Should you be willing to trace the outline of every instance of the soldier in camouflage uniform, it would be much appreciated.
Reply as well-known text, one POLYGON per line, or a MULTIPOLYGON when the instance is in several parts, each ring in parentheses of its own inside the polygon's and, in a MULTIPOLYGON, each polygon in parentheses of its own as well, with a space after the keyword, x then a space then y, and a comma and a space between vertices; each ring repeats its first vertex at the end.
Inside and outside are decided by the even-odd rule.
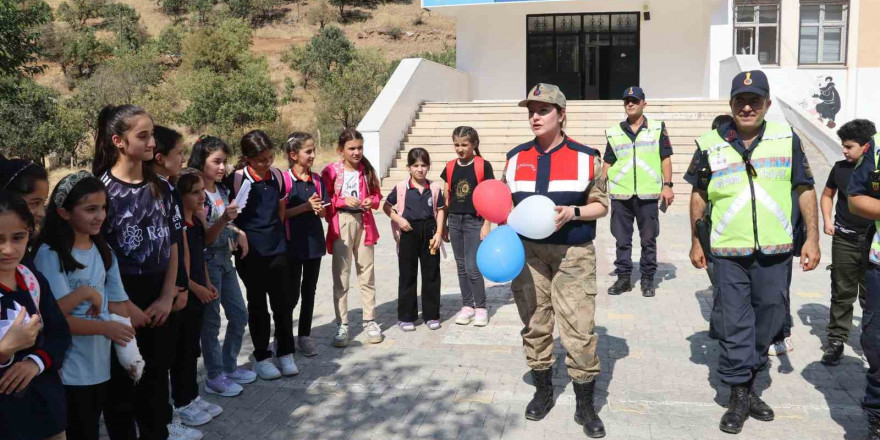
POLYGON ((594 332, 595 297, 597 293, 595 248, 593 244, 597 219, 607 214, 609 202, 606 179, 601 178, 601 160, 598 151, 569 139, 562 130, 565 119, 565 97, 556 86, 539 83, 519 105, 529 109, 529 121, 536 138, 508 152, 504 178, 512 192, 514 203, 519 203, 527 197, 536 194, 547 196, 556 203, 556 232, 544 239, 534 240, 523 237, 527 266, 514 284, 515 300, 525 327, 522 333, 525 354, 537 389, 526 410, 526 419, 541 420, 554 405, 552 378, 553 352, 553 326, 558 322, 562 344, 567 351, 566 364, 575 390, 577 401, 575 421, 584 426, 584 432, 591 438, 604 437, 605 429, 593 406, 595 381, 601 371, 596 352, 597 336, 594 332))

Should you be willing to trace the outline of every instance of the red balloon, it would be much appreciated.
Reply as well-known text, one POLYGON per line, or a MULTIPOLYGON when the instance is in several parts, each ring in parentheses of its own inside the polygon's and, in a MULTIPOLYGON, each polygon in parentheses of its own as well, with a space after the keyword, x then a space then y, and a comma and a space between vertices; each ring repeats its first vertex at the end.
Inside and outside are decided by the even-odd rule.
POLYGON ((493 223, 500 224, 505 223, 512 208, 512 198, 511 193, 507 185, 498 180, 491 179, 481 182, 475 189, 473 195, 473 203, 478 215, 488 220, 493 223))

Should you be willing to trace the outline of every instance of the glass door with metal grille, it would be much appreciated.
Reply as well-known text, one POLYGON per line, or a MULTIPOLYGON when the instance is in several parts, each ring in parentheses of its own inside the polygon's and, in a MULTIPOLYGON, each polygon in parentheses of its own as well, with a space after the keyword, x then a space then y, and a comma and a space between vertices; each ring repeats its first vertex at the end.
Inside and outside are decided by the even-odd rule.
POLYGON ((616 99, 626 87, 637 84, 639 80, 639 33, 640 13, 609 13, 597 14, 576 14, 535 15, 527 17, 527 91, 538 82, 557 84, 569 99, 616 99))

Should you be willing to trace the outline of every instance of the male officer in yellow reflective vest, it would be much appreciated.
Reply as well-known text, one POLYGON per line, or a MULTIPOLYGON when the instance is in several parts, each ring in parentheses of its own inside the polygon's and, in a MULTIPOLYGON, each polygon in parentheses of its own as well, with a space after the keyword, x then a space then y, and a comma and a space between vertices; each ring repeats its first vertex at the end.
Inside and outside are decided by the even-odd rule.
POLYGON ((874 220, 878 232, 874 233, 869 253, 870 266, 866 273, 867 283, 867 292, 861 327, 861 345, 870 366, 866 374, 866 390, 862 404, 863 410, 867 413, 869 424, 868 440, 880 440, 880 319, 877 315, 880 311, 880 199, 880 172, 877 167, 880 162, 880 137, 873 124, 862 124, 857 140, 860 144, 864 142, 865 152, 854 170, 847 189, 849 208, 852 213, 867 219, 874 220))
POLYGON ((656 239, 659 234, 658 199, 667 206, 673 202, 671 154, 672 148, 664 123, 658 120, 648 120, 643 114, 647 104, 644 91, 638 87, 630 87, 625 90, 623 98, 627 119, 607 129, 605 133, 607 142, 604 158, 603 174, 607 175, 609 195, 611 199, 611 232, 616 241, 616 252, 615 269, 618 279, 608 290, 609 295, 617 295, 632 290, 631 273, 633 269, 632 250, 633 220, 638 226, 642 251, 640 265, 642 295, 648 298, 655 295, 654 276, 657 268, 656 239))
MULTIPOLYGON (((764 121, 771 103, 768 79, 762 71, 748 71, 735 76, 732 84, 730 105, 734 122, 707 133, 697 140, 698 147, 684 179, 693 185, 690 204, 691 226, 702 217, 708 200, 712 203, 710 247, 714 264, 717 293, 720 299, 719 322, 714 323, 720 340, 719 377, 731 387, 729 408, 722 417, 719 428, 724 432, 739 433, 748 417, 768 422, 774 418, 773 410, 756 395, 752 387, 757 372, 767 366, 769 344, 782 327, 785 314, 784 298, 788 293, 788 281, 792 270, 793 224, 796 217, 793 190, 807 229, 807 237, 802 249, 800 264, 804 272, 814 269, 819 263, 817 204, 812 173, 799 138, 788 125, 764 121)), ((699 269, 705 268, 705 256, 696 235, 692 234, 691 262, 699 269)))

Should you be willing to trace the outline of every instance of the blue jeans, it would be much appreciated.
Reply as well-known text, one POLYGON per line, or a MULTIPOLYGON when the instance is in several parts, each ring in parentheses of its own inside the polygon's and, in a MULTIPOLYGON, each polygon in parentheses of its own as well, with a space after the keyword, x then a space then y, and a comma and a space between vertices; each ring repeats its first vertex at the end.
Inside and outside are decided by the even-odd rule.
POLYGON ((230 373, 237 369, 237 358, 241 349, 245 327, 248 321, 248 315, 240 287, 236 270, 233 266, 231 252, 210 248, 205 251, 205 256, 210 280, 219 293, 219 298, 205 305, 201 335, 201 344, 204 363, 209 378, 213 379, 225 372, 230 373), (218 340, 221 323, 220 310, 221 303, 225 312, 228 323, 222 349, 218 340))
POLYGON ((480 232, 485 220, 473 215, 465 214, 450 214, 448 221, 449 235, 455 257, 462 298, 463 306, 467 307, 486 308, 486 298, 484 280, 476 262, 476 256, 478 248, 481 242, 480 232))

